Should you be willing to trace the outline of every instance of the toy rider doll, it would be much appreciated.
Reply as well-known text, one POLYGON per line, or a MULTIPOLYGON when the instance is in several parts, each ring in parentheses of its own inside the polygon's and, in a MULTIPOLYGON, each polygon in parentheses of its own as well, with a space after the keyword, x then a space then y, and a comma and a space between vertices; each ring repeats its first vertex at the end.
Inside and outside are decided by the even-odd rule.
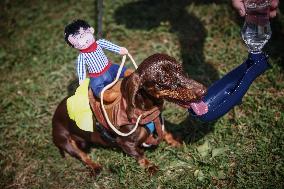
MULTIPOLYGON (((95 96, 99 98, 102 90, 105 86, 109 84, 115 80, 119 67, 120 66, 116 64, 112 64, 110 60, 106 56, 102 49, 106 49, 124 56, 128 51, 126 48, 118 46, 104 39, 95 40, 94 32, 94 28, 89 25, 86 21, 82 20, 76 20, 71 23, 65 27, 65 41, 72 47, 79 50, 80 53, 77 59, 77 72, 79 80, 80 85, 85 78, 87 74, 86 69, 90 78, 90 86, 95 96)), ((118 95, 118 92, 112 91, 106 91, 104 97, 104 101, 111 102, 115 100, 118 95)), ((125 77, 131 74, 133 71, 124 67, 123 68, 120 77, 121 78, 125 77)))
MULTIPOLYGON (((77 72, 79 79, 79 84, 81 84, 86 77, 86 68, 90 79, 90 85, 93 92, 96 97, 100 98, 100 94, 104 87, 114 81, 116 77, 119 67, 117 64, 112 64, 108 59, 104 53, 102 49, 106 49, 113 52, 123 55, 128 54, 128 52, 126 48, 118 46, 104 39, 96 41, 94 35, 94 28, 89 25, 86 21, 82 20, 76 20, 71 23, 65 27, 65 41, 72 47, 79 50, 80 53, 77 59, 77 72)), ((104 94, 104 101, 108 102, 112 102, 118 97, 119 93, 115 91, 110 91, 106 90, 104 94)), ((123 67, 120 78, 126 77, 133 73, 133 70, 123 67)), ((146 123, 146 126, 152 133, 154 128, 154 122, 146 123)))

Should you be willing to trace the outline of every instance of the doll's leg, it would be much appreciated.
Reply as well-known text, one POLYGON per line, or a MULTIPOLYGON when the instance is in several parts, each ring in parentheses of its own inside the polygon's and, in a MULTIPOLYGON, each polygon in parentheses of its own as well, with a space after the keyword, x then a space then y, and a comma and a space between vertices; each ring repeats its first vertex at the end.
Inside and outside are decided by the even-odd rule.
MULTIPOLYGON (((127 76, 131 75, 134 71, 135 70, 129 69, 126 67, 124 65, 120 74, 120 77, 119 78, 127 77, 127 76)), ((115 79, 118 72, 119 66, 120 65, 114 64, 113 63, 109 71, 109 72, 112 76, 114 81, 114 79, 115 79)))
MULTIPOLYGON (((91 78, 90 81, 90 86, 92 89, 93 94, 98 98, 102 97, 101 96, 101 92, 105 86, 104 85, 104 78, 101 76, 96 78, 91 78)), ((114 92, 107 90, 104 93, 103 100, 108 103, 110 103, 114 101, 117 97, 118 96, 117 92, 114 92)))

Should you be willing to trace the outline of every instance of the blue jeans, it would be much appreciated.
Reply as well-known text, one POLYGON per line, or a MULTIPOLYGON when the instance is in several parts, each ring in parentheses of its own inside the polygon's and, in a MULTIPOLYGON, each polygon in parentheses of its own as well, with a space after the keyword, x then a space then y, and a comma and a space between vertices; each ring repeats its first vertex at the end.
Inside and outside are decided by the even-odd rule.
MULTIPOLYGON (((119 67, 120 66, 116 64, 112 64, 108 70, 104 73, 101 75, 97 77, 91 77, 90 80, 90 86, 92 90, 94 95, 99 98, 100 98, 101 91, 102 91, 105 86, 111 83, 115 80, 119 67)), ((124 74, 127 68, 125 67, 123 67, 120 75, 119 78, 123 78, 124 76, 124 74)))

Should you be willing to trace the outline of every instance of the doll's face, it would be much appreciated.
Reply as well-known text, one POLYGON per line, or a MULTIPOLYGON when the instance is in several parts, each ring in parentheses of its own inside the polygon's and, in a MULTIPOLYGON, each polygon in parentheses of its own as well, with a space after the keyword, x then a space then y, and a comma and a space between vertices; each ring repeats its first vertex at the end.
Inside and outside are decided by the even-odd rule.
POLYGON ((69 35, 68 38, 69 41, 74 47, 75 48, 80 50, 88 48, 89 46, 95 42, 95 38, 93 34, 94 34, 94 28, 91 27, 87 29, 85 29, 81 27, 79 30, 79 33, 74 35, 69 35))

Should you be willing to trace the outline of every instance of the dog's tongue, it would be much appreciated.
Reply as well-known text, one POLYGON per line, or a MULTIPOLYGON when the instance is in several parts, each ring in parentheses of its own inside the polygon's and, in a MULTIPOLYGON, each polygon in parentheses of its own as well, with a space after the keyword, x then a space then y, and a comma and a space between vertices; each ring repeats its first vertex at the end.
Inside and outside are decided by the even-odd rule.
POLYGON ((206 103, 202 101, 197 102, 191 103, 190 102, 190 106, 197 116, 198 115, 202 115, 208 112, 208 107, 206 103))

